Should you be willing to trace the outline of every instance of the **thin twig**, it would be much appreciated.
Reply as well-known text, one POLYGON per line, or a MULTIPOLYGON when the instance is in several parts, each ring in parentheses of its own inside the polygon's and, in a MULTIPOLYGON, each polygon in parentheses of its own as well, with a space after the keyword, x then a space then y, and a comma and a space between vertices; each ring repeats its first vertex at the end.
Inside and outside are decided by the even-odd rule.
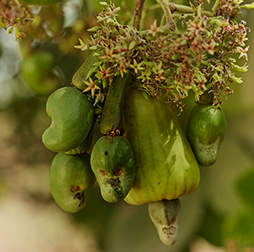
POLYGON ((138 30, 140 30, 140 26, 142 13, 142 10, 145 0, 136 0, 135 8, 134 13, 133 27, 137 29, 138 30))
MULTIPOLYGON (((172 15, 177 14, 193 14, 196 12, 189 6, 178 4, 176 4, 172 2, 171 2, 168 4, 172 15)), ((145 9, 143 9, 147 12, 161 8, 161 5, 157 4, 155 5, 154 5, 145 9)), ((204 11, 204 14, 208 17, 213 17, 214 15, 212 11, 204 11)))
POLYGON ((211 11, 214 13, 216 10, 220 2, 220 0, 216 0, 213 6, 211 11))
POLYGON ((175 25, 172 17, 171 12, 168 1, 166 0, 156 0, 161 6, 166 16, 168 25, 169 25, 169 27, 171 30, 175 30, 175 25))

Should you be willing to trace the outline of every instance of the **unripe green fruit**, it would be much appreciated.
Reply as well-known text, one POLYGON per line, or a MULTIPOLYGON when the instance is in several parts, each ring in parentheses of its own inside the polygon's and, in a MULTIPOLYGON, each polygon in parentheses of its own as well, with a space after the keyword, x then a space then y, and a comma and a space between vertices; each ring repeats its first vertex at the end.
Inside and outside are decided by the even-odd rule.
POLYGON ((81 154, 87 152, 88 152, 92 145, 93 135, 94 131, 94 127, 93 126, 95 125, 92 125, 90 130, 87 136, 83 142, 73 149, 70 150, 65 152, 67 154, 74 155, 81 154))
POLYGON ((194 153, 197 160, 199 164, 205 166, 212 165, 217 160, 219 149, 224 138, 226 130, 226 120, 225 115, 222 109, 218 108, 215 110, 212 105, 206 104, 201 105, 199 104, 194 107, 190 114, 189 119, 187 125, 186 134, 194 153))
POLYGON ((88 134, 91 128, 93 122, 93 118, 94 114, 92 105, 84 94, 74 87, 65 87, 59 89, 52 93, 48 99, 46 107, 47 114, 51 117, 52 122, 50 126, 45 131, 42 136, 42 140, 45 146, 50 150, 57 152, 65 152, 71 150, 79 145, 84 141, 88 134))
POLYGON ((74 213, 79 211, 85 207, 85 191, 92 186, 95 182, 95 177, 91 169, 90 164, 90 156, 86 153, 79 155, 68 155, 64 153, 58 153, 54 158, 51 165, 49 177, 50 187, 51 192, 54 199, 59 206, 65 211, 70 213, 74 213))
POLYGON ((134 158, 130 143, 122 136, 103 136, 96 142, 93 148, 91 155, 91 166, 94 173, 100 186, 101 194, 105 201, 112 202, 117 202, 125 198, 129 191, 133 183, 135 176, 135 165, 134 158))
POLYGON ((142 93, 133 88, 128 93, 126 99, 126 106, 125 110, 126 122, 126 132, 125 136, 129 141, 134 152, 136 169, 136 175, 134 183, 130 191, 125 200, 128 204, 139 205, 159 201, 165 199, 169 200, 193 193, 198 187, 200 179, 199 167, 177 118, 169 109, 166 104, 159 100, 154 98, 148 100, 143 97, 142 93))
POLYGON ((51 53, 43 51, 39 52, 35 52, 27 56, 22 63, 20 72, 25 81, 25 82, 30 89, 37 94, 43 96, 48 96, 60 86, 60 82, 58 78, 53 75, 52 71, 55 65, 54 59, 51 53))

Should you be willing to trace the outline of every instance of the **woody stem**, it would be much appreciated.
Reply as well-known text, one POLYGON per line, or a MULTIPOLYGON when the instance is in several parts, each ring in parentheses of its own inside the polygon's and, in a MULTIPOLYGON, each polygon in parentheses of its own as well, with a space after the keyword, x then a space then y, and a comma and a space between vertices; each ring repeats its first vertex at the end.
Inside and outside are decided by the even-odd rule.
POLYGON ((140 30, 140 26, 142 13, 142 10, 145 0, 136 0, 134 14, 133 27, 137 29, 138 30, 140 30))

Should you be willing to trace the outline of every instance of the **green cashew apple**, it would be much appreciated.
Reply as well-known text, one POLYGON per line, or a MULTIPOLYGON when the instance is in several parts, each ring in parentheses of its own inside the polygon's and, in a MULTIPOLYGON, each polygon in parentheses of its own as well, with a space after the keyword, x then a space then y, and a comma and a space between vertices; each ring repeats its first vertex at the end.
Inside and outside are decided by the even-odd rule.
POLYGON ((27 56, 22 63, 20 71, 22 77, 29 88, 34 92, 39 95, 44 96, 48 96, 60 86, 60 80, 54 75, 52 71, 55 65, 55 61, 52 54, 46 51, 41 51, 39 52, 35 52, 27 56))
POLYGON ((135 166, 134 157, 131 146, 127 139, 122 136, 103 136, 96 142, 92 150, 91 157, 91 166, 100 187, 102 197, 105 201, 113 203, 113 202, 117 202, 125 198, 129 191, 134 181, 135 175, 135 166))
POLYGON ((47 113, 51 119, 51 124, 44 132, 42 136, 42 140, 44 144, 49 150, 57 152, 66 152, 75 148, 83 142, 87 136, 91 128, 93 121, 94 114, 92 105, 86 96, 86 95, 74 87, 64 87, 57 90, 50 95, 47 101, 46 108, 47 113))
POLYGON ((223 141, 226 130, 226 119, 223 110, 219 108, 215 109, 212 105, 208 104, 199 104, 194 107, 191 112, 187 123, 186 134, 194 153, 199 164, 203 166, 208 166, 213 164, 217 160, 219 149, 223 141))
POLYGON ((181 204, 179 199, 175 199, 171 200, 164 200, 156 202, 152 202, 148 204, 149 215, 157 230, 160 240, 166 245, 173 245, 176 241, 178 236, 180 220, 181 216, 181 204))
POLYGON ((129 204, 138 205, 160 201, 165 199, 169 200, 193 193, 197 189, 200 179, 200 174, 199 167, 189 144, 182 130, 178 120, 174 113, 169 110, 167 104, 156 98, 150 98, 147 100, 142 93, 134 88, 131 88, 127 94, 125 107, 126 125, 126 132, 125 136, 129 141, 132 147, 135 156, 136 174, 134 183, 128 195, 124 200, 129 204))
POLYGON ((95 182, 95 177, 91 169, 90 162, 90 158, 89 154, 85 153, 80 155, 70 155, 63 153, 58 153, 54 158, 50 167, 49 180, 51 193, 54 199, 59 206, 65 211, 70 213, 74 213, 79 211, 84 208, 86 203, 85 198, 85 191, 92 186, 95 182))

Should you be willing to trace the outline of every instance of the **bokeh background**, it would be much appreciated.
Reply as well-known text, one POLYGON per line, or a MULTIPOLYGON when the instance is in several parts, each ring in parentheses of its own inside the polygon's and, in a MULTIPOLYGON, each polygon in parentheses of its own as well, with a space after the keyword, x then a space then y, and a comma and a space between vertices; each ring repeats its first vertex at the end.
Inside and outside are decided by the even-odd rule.
MULTIPOLYGON (((235 93, 222 104, 227 117, 228 129, 216 163, 209 167, 201 167, 201 183, 197 191, 191 195, 181 198, 183 213, 178 242, 170 248, 160 243, 156 230, 149 218, 147 205, 131 206, 124 202, 113 204, 102 201, 97 184, 86 192, 87 206, 77 214, 67 214, 57 206, 50 193, 48 179, 50 164, 55 154, 46 149, 41 142, 41 135, 51 122, 44 109, 48 95, 58 87, 70 85, 72 76, 88 55, 73 47, 79 43, 78 38, 87 39, 89 35, 86 30, 96 24, 96 15, 102 10, 99 1, 83 0, 70 0, 62 4, 47 6, 30 6, 35 20, 22 28, 27 35, 25 39, 17 41, 14 33, 9 34, 7 30, 0 28, 0 252, 7 252, 114 252, 223 252, 254 251, 254 97, 254 88, 253 84, 254 74, 254 33, 249 32, 247 44, 251 46, 248 53, 249 72, 242 74, 244 82, 233 86, 235 93), (50 56, 52 73, 40 83, 27 82, 22 71, 24 63, 28 57, 42 51, 50 56)), ((146 14, 143 25, 149 26, 155 18, 161 18, 161 9, 147 10, 157 1, 147 0, 145 4, 146 14)), ((117 0, 115 4, 122 7, 120 14, 127 20, 131 17, 134 7, 134 0, 123 1, 117 0)), ((254 30, 254 10, 243 11, 239 18, 247 21, 250 30, 254 30)), ((183 126, 191 108, 187 108, 182 115, 183 126)), ((40 73, 41 69, 34 69, 34 80, 40 73)), ((37 64, 41 57, 32 60, 32 64, 37 64)), ((180 0, 176 3, 185 3, 180 0)))

